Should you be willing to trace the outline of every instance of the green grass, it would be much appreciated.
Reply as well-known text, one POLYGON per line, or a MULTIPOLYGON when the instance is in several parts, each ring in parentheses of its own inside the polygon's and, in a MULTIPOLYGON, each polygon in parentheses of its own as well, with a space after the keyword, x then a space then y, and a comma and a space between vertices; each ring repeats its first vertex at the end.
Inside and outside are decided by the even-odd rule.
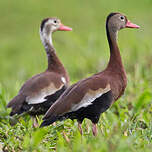
MULTIPOLYGON (((152 41, 151 37, 152 33, 151 27, 152 23, 152 0, 146 0, 142 1, 136 0, 132 0, 124 1, 120 0, 114 1, 106 1, 78 0, 74 1, 68 0, 64 1, 36 0, 25 0, 27 1, 15 0, 11 1, 7 0, 1 1, 0 2, 0 91, 0 150, 11 152, 31 151, 38 152, 56 151, 63 152, 81 151, 86 152, 105 152, 109 151, 118 152, 138 152, 150 152, 152 148, 152 41), (32 121, 29 116, 20 118, 18 123, 14 126, 10 126, 8 114, 10 110, 6 109, 6 105, 11 98, 16 95, 24 81, 33 75, 45 70, 47 63, 45 52, 40 40, 38 31, 41 20, 46 17, 56 16, 60 18, 63 23, 73 28, 73 32, 57 32, 53 34, 54 45, 58 55, 68 71, 71 78, 71 84, 79 80, 104 69, 108 61, 109 55, 109 50, 105 30, 105 20, 107 15, 113 11, 119 11, 125 13, 131 21, 141 26, 140 30, 126 29, 119 32, 119 45, 124 65, 127 73, 128 83, 124 96, 119 99, 108 111, 102 114, 98 126, 99 134, 97 138, 94 138, 91 132, 91 121, 85 120, 83 124, 84 135, 81 137, 77 128, 77 122, 68 120, 61 122, 57 122, 57 125, 39 129, 32 128, 32 121), (66 138, 63 134, 63 130, 66 135, 66 138), (69 139, 68 143, 65 138, 69 139)), ((38 122, 41 123, 41 117, 38 122)))

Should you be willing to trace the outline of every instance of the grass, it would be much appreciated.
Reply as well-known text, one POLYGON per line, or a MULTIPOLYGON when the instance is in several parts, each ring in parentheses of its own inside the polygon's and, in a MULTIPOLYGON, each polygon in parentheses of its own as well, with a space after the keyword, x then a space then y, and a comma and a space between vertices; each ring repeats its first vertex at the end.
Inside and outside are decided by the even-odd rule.
MULTIPOLYGON (((133 0, 123 1, 119 0, 115 1, 100 1, 82 0, 73 1, 69 0, 63 1, 53 1, 47 0, 43 1, 27 0, 24 2, 20 0, 16 0, 10 1, 0 1, 0 16, 1 20, 0 27, 0 63, 1 67, 0 72, 0 151, 11 152, 29 151, 40 152, 54 151, 65 152, 79 151, 88 152, 106 152, 108 151, 119 152, 123 151, 128 152, 132 151, 135 152, 150 152, 152 148, 152 60, 152 48, 151 37, 152 33, 151 29, 152 21, 152 0, 147 0, 141 1, 133 0), (119 11, 125 13, 131 21, 141 26, 140 30, 125 29, 119 32, 119 45, 124 65, 127 73, 128 81, 128 85, 124 95, 106 112, 102 114, 98 126, 99 134, 97 138, 94 138, 91 132, 91 126, 90 121, 86 120, 83 124, 84 135, 81 137, 77 128, 77 122, 68 120, 62 122, 58 122, 56 126, 51 126, 40 129, 36 129, 32 128, 32 121, 29 116, 20 118, 18 123, 14 126, 10 125, 8 114, 10 110, 6 109, 6 105, 11 98, 16 95, 23 82, 35 74, 39 73, 45 69, 47 65, 45 53, 38 34, 40 22, 43 18, 50 16, 58 16, 64 24, 72 27, 74 32, 57 32, 53 35, 54 45, 58 55, 68 71, 71 78, 71 84, 79 80, 104 69, 108 61, 109 55, 109 50, 105 30, 105 20, 107 15, 113 11, 119 11)), ((41 117, 38 122, 41 123, 41 117)))

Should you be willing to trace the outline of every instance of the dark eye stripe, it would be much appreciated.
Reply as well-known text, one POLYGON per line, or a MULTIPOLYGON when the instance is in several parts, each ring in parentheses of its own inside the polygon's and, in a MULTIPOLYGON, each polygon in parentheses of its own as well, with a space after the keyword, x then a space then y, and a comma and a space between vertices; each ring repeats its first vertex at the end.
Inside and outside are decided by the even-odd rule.
POLYGON ((48 18, 44 19, 41 23, 41 27, 40 25, 41 32, 43 30, 45 23, 50 19, 48 18))

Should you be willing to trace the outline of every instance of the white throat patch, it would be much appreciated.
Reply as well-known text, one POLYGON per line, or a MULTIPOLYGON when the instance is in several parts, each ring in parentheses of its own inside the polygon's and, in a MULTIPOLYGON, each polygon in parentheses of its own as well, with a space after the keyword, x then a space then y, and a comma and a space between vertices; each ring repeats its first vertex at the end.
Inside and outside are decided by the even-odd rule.
POLYGON ((47 49, 48 46, 46 45, 46 41, 49 42, 50 45, 52 46, 53 45, 52 40, 52 34, 51 32, 48 36, 46 33, 47 32, 42 32, 40 29, 40 37, 43 44, 46 49, 47 49))

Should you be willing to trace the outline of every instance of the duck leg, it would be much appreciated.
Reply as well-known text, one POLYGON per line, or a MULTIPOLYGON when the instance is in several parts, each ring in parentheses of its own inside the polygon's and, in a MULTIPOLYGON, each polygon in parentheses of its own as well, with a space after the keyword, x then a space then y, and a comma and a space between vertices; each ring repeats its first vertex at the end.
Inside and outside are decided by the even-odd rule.
POLYGON ((56 122, 55 121, 52 125, 55 127, 56 126, 56 122))
POLYGON ((39 126, 38 122, 36 117, 32 117, 33 119, 33 128, 38 128, 39 126))
POLYGON ((92 132, 94 136, 97 136, 98 132, 97 125, 98 124, 92 123, 93 127, 92 125, 92 132))
POLYGON ((78 128, 80 132, 81 136, 83 134, 82 125, 81 127, 82 124, 83 123, 78 121, 78 128))

